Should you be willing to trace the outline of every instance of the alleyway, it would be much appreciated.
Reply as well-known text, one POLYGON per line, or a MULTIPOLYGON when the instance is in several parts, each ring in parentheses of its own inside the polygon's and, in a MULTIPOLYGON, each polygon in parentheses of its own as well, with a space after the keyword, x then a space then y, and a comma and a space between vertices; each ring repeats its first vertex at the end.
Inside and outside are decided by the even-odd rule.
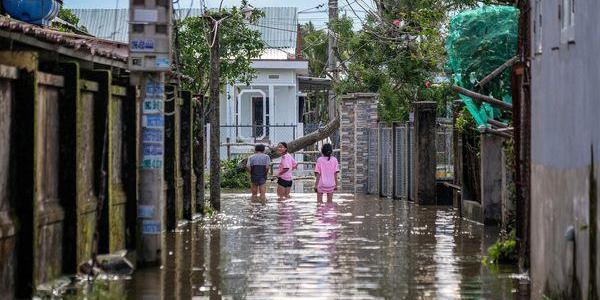
POLYGON ((271 200, 266 204, 250 203, 247 195, 226 195, 223 202, 225 212, 206 224, 196 223, 167 236, 166 264, 160 268, 138 270, 131 281, 115 281, 106 286, 94 286, 92 293, 130 299, 207 299, 267 299, 290 298, 313 299, 407 299, 433 298, 442 299, 471 298, 514 299, 514 289, 511 269, 497 271, 494 275, 481 265, 481 253, 496 236, 491 232, 484 233, 483 226, 460 220, 450 208, 417 207, 401 201, 366 198, 355 200, 342 196, 333 203, 317 205, 312 194, 303 194, 281 204, 271 200))

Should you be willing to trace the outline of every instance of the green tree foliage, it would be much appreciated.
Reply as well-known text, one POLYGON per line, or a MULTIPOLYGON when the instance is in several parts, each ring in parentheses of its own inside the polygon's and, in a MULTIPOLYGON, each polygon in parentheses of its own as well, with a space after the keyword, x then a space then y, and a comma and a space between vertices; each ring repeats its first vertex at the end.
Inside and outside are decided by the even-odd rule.
MULTIPOLYGON (((480 3, 512 3, 513 0, 479 1, 475 0, 375 0, 376 10, 367 13, 366 17, 362 17, 352 10, 355 6, 351 0, 344 0, 339 3, 346 6, 349 15, 342 16, 338 22, 330 24, 338 39, 338 50, 336 55, 341 64, 341 81, 334 84, 337 95, 352 92, 375 92, 380 94, 380 115, 384 121, 401 121, 406 120, 411 109, 411 103, 415 101, 438 101, 440 115, 444 114, 447 103, 455 97, 444 77, 444 68, 446 59, 444 45, 449 16, 459 10, 475 6, 480 3), (361 19, 360 29, 356 31, 351 17, 361 19)), ((316 30, 312 24, 303 25, 303 57, 309 60, 310 70, 313 76, 323 76, 327 62, 327 32, 323 30, 316 30)))
POLYGON ((58 17, 74 26, 79 26, 80 18, 74 14, 71 10, 67 8, 61 7, 58 17))
POLYGON ((235 159, 222 161, 222 168, 221 179, 222 177, 221 186, 222 188, 237 189, 245 189, 250 188, 250 176, 247 172, 239 170, 239 166, 242 160, 242 159, 237 158, 235 159))
MULTIPOLYGON (((247 21, 243 12, 240 8, 234 7, 228 10, 214 11, 208 14, 213 16, 222 15, 229 15, 220 23, 219 30, 221 41, 220 45, 221 69, 221 85, 237 82, 244 82, 249 84, 255 75, 255 70, 251 68, 251 60, 259 56, 264 50, 265 46, 258 31, 250 29, 248 24, 257 22, 263 15, 262 11, 255 10, 247 21)), ((206 94, 209 82, 208 77, 210 64, 210 46, 213 41, 212 37, 213 29, 209 24, 209 20, 204 17, 188 17, 178 25, 179 29, 178 42, 180 51, 179 64, 180 71, 185 75, 193 79, 186 88, 198 93, 206 94)))
POLYGON ((328 57, 328 38, 327 33, 323 30, 317 30, 312 22, 310 22, 301 26, 302 44, 302 54, 304 59, 308 60, 310 75, 320 77, 325 75, 325 69, 327 65, 328 57))
POLYGON ((63 32, 86 33, 87 29, 86 30, 85 26, 80 25, 80 18, 74 14, 72 10, 67 8, 61 7, 59 11, 58 18, 69 24, 66 24, 57 22, 53 22, 52 26, 58 30, 63 32))
POLYGON ((348 74, 337 86, 338 93, 358 92, 360 91, 380 93, 380 110, 382 119, 386 121, 403 121, 407 119, 413 101, 439 101, 440 113, 445 111, 446 103, 451 100, 453 94, 444 79, 445 50, 444 52, 445 28, 450 13, 460 8, 475 5, 478 1, 470 0, 381 0, 376 2, 378 11, 367 14, 359 31, 352 31, 353 23, 349 17, 344 17, 336 24, 332 25, 339 38, 339 59, 344 62, 343 71, 348 74))

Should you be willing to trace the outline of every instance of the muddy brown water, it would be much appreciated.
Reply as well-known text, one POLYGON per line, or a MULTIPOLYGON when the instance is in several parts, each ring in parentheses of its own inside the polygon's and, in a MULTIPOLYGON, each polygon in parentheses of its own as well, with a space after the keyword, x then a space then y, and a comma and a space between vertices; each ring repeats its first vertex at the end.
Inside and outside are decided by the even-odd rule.
POLYGON ((356 198, 348 195, 336 196, 334 202, 318 204, 313 194, 296 194, 289 200, 279 203, 272 194, 266 203, 253 203, 246 194, 224 195, 222 202, 223 212, 209 219, 183 226, 175 232, 166 234, 164 260, 162 267, 141 269, 129 280, 106 281, 80 287, 70 298, 135 299, 518 299, 513 267, 504 267, 491 271, 481 264, 483 252, 496 239, 497 231, 484 229, 482 225, 459 219, 453 209, 446 207, 422 207, 405 202, 361 196, 356 198))

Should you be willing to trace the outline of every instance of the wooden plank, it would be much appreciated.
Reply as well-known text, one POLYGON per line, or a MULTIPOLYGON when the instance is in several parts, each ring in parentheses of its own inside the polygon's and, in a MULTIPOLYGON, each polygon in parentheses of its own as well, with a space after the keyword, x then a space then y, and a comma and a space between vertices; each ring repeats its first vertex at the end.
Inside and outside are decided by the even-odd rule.
POLYGON ((0 65, 0 78, 14 80, 18 78, 18 72, 17 68, 9 66, 4 65, 0 65))
POLYGON ((3 64, 19 68, 20 69, 24 69, 29 72, 37 71, 38 65, 38 53, 31 51, 0 51, 0 60, 3 64))
POLYGON ((85 80, 80 80, 80 89, 84 91, 93 92, 98 92, 99 90, 99 85, 97 82, 85 80))
POLYGON ((57 87, 61 88, 64 87, 64 77, 57 75, 41 72, 37 72, 38 83, 42 85, 57 87))
POLYGON ((128 96, 127 95, 127 88, 125 87, 113 85, 111 88, 111 92, 113 96, 124 97, 128 96))

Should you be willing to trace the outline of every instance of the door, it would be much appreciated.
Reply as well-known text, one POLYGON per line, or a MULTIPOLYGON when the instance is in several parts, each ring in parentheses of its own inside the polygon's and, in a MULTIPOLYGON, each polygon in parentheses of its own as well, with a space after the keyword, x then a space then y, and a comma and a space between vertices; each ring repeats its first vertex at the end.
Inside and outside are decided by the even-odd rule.
POLYGON ((266 108, 263 102, 263 97, 252 97, 252 125, 254 126, 253 131, 253 137, 260 140, 268 140, 270 132, 270 128, 265 126, 270 125, 269 114, 269 97, 266 98, 266 108), (263 124, 263 117, 265 114, 267 115, 265 119, 267 124, 263 124), (264 137, 262 136, 264 132, 264 137))

